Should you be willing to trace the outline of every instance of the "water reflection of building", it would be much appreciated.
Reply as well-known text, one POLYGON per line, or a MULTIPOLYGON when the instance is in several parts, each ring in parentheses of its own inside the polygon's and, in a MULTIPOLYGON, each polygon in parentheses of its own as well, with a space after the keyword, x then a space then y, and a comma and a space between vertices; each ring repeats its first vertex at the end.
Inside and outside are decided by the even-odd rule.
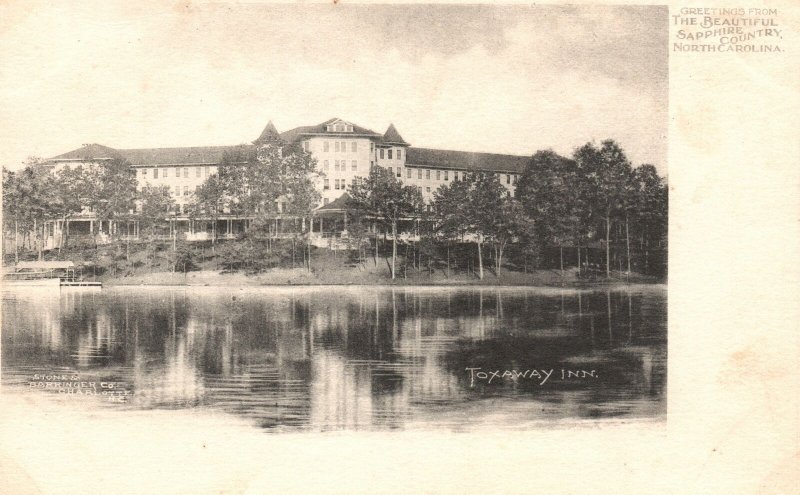
POLYGON ((645 305, 625 294, 554 292, 545 296, 490 289, 455 290, 403 288, 395 289, 315 288, 256 290, 233 295, 201 290, 122 290, 39 300, 4 301, 3 368, 28 363, 69 365, 93 376, 106 376, 128 381, 134 393, 134 405, 141 407, 211 407, 249 418, 264 427, 299 426, 324 429, 401 427, 422 418, 429 422, 470 406, 480 395, 466 385, 466 365, 533 366, 541 348, 556 349, 545 356, 578 366, 599 361, 611 364, 616 382, 580 390, 551 388, 549 397, 524 386, 495 387, 490 391, 504 397, 534 397, 549 404, 548 414, 590 415, 593 404, 624 402, 631 408, 663 403, 666 351, 663 327, 649 321, 663 303, 645 305))

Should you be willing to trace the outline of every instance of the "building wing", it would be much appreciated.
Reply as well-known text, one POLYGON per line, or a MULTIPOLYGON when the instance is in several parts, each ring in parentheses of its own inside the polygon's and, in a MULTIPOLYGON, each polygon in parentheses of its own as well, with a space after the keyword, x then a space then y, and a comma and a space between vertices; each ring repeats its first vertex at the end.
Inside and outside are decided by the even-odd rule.
POLYGON ((410 167, 419 167, 464 170, 472 172, 497 172, 521 174, 524 170, 530 158, 526 156, 485 153, 410 147, 407 151, 406 164, 410 167))

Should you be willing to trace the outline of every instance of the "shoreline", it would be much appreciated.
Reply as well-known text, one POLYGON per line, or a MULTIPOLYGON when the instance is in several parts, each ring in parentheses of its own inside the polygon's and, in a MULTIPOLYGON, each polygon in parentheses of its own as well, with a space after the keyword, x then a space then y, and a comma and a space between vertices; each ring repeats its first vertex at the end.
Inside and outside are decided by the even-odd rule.
POLYGON ((579 278, 575 272, 564 271, 564 276, 551 270, 541 270, 526 274, 517 272, 501 273, 498 277, 488 272, 482 280, 463 274, 447 277, 440 273, 433 274, 415 273, 410 276, 393 279, 380 275, 359 272, 343 274, 337 273, 309 273, 305 268, 291 269, 278 269, 260 274, 224 273, 213 271, 197 271, 184 273, 158 272, 122 277, 97 277, 107 287, 146 286, 179 287, 256 287, 268 286, 285 287, 342 286, 429 287, 525 287, 585 289, 590 288, 619 287, 638 285, 667 285, 667 280, 633 274, 626 280, 624 276, 610 279, 598 278, 579 278))

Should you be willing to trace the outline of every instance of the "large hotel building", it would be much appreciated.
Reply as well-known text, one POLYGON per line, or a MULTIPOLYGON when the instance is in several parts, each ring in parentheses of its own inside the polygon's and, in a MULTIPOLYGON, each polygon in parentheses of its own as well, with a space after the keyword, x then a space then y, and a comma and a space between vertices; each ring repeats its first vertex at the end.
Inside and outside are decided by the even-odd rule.
MULTIPOLYGON (((250 145, 143 149, 116 149, 96 144, 89 144, 75 150, 50 158, 46 163, 55 168, 80 165, 87 166, 122 157, 135 169, 138 185, 168 186, 174 197, 178 209, 170 220, 170 229, 180 229, 191 240, 203 240, 213 233, 219 237, 232 236, 243 227, 243 217, 222 217, 215 226, 188 218, 186 208, 194 192, 210 175, 214 174, 225 153, 239 149, 252 149, 273 142, 298 143, 317 160, 320 174, 319 185, 322 200, 315 215, 314 231, 319 238, 330 232, 325 228, 324 217, 342 215, 344 203, 342 197, 357 177, 365 177, 373 165, 383 167, 403 182, 420 188, 425 202, 429 205, 437 188, 470 172, 489 172, 499 174, 501 182, 511 195, 529 157, 522 156, 420 148, 411 146, 391 124, 383 135, 338 118, 334 118, 316 125, 298 127, 280 133, 270 121, 259 137, 250 145)), ((70 233, 95 232, 108 233, 110 229, 125 228, 124 235, 137 235, 136 227, 101 224, 95 227, 91 212, 70 220, 70 233)), ((50 245, 58 241, 63 224, 57 221, 49 225, 50 245)), ((327 222, 332 229, 337 222, 327 222)))

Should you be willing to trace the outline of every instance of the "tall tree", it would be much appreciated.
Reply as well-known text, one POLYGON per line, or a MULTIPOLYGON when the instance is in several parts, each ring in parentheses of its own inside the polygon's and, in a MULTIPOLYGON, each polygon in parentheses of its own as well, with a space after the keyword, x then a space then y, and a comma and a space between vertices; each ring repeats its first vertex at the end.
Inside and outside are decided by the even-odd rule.
POLYGON ((492 239, 495 249, 495 273, 499 276, 506 248, 509 244, 515 240, 522 240, 529 239, 533 234, 535 223, 528 215, 521 203, 514 198, 506 197, 500 203, 496 210, 491 227, 492 239))
MULTIPOLYGON (((87 179, 91 189, 87 191, 88 201, 85 206, 89 206, 96 216, 97 220, 110 222, 129 219, 133 213, 137 191, 137 181, 134 170, 126 160, 120 158, 116 158, 101 163, 87 172, 87 179)), ((109 234, 114 233, 109 227, 109 234)))
POLYGON ((355 181, 351 187, 348 209, 357 210, 362 216, 371 216, 375 218, 391 231, 392 243, 391 277, 395 280, 398 234, 398 224, 400 220, 417 218, 422 211, 423 203, 421 192, 418 187, 404 185, 399 181, 387 170, 375 165, 365 179, 355 181))
POLYGON ((57 187, 53 177, 49 172, 49 168, 43 165, 40 159, 31 156, 26 162, 25 169, 15 174, 16 180, 14 187, 17 198, 13 199, 18 202, 13 208, 18 222, 17 226, 22 228, 24 233, 29 239, 33 238, 32 249, 37 250, 41 260, 44 241, 45 222, 53 217, 57 204, 50 196, 52 191, 57 187))
MULTIPOLYGON (((148 184, 141 189, 137 195, 137 208, 135 216, 139 223, 140 232, 145 233, 145 238, 149 241, 147 255, 150 259, 152 269, 156 253, 156 247, 155 238, 159 228, 163 226, 168 217, 175 207, 175 202, 171 193, 170 187, 165 185, 157 186, 153 186, 148 184)), ((174 244, 173 246, 173 254, 176 250, 174 244)))
POLYGON ((74 167, 66 166, 57 170, 54 176, 54 185, 51 195, 53 209, 62 222, 61 237, 59 244, 59 249, 67 247, 69 240, 69 221, 71 217, 82 212, 87 205, 92 194, 93 184, 89 168, 79 165, 74 167))
POLYGON ((223 180, 218 173, 209 176, 196 190, 190 201, 188 208, 189 213, 192 218, 205 217, 212 219, 212 252, 214 249, 217 235, 216 231, 217 221, 229 202, 227 192, 223 180))
POLYGON ((433 203, 433 212, 430 216, 433 222, 433 229, 429 232, 432 237, 442 241, 446 244, 447 252, 447 268, 449 276, 450 264, 450 249, 453 242, 462 241, 468 232, 470 219, 468 217, 469 206, 465 204, 465 198, 470 198, 472 183, 466 180, 453 181, 446 185, 441 186, 434 192, 433 203))
POLYGON ((498 240, 501 235, 505 235, 503 223, 499 218, 502 214, 503 205, 507 197, 506 189, 501 185, 498 174, 488 173, 476 173, 468 175, 466 180, 471 183, 472 187, 467 203, 467 223, 470 231, 474 236, 478 252, 479 270, 479 278, 483 280, 483 263, 482 248, 484 241, 494 242, 498 240))
POLYGON ((280 201, 283 205, 285 215, 292 216, 302 219, 302 225, 306 227, 307 231, 302 233, 306 239, 308 269, 311 270, 311 246, 310 238, 313 212, 320 203, 321 196, 315 185, 318 179, 317 162, 310 153, 297 146, 288 146, 284 148, 281 166, 280 185, 280 201))
POLYGON ((642 254, 645 274, 649 271, 649 251, 652 244, 666 241, 667 234, 668 189, 664 180, 659 176, 655 167, 649 164, 644 164, 634 169, 632 181, 633 207, 633 216, 637 224, 637 228, 639 232, 640 250, 642 254))
POLYGON ((159 186, 146 185, 138 192, 136 216, 139 222, 140 230, 145 233, 146 237, 152 240, 158 231, 159 227, 163 226, 170 213, 175 207, 175 202, 169 187, 165 185, 159 186))
POLYGON ((2 191, 4 232, 9 233, 13 235, 14 243, 14 259, 15 263, 19 263, 19 237, 20 227, 26 215, 26 210, 24 190, 24 186, 18 173, 9 170, 4 167, 2 169, 2 191))
POLYGON ((605 234, 606 262, 606 276, 610 277, 611 272, 610 263, 610 244, 611 222, 615 215, 623 211, 623 203, 626 191, 626 185, 631 172, 631 165, 621 147, 614 140, 604 140, 599 148, 592 143, 588 143, 575 151, 574 157, 579 173, 586 177, 588 185, 587 200, 591 203, 593 212, 596 219, 603 223, 605 234))
POLYGON ((563 271, 563 247, 565 243, 576 240, 579 222, 578 191, 574 189, 577 175, 574 162, 561 156, 550 150, 536 152, 528 163, 517 185, 516 196, 524 207, 525 211, 535 226, 535 235, 545 243, 559 247, 562 273, 563 271))

